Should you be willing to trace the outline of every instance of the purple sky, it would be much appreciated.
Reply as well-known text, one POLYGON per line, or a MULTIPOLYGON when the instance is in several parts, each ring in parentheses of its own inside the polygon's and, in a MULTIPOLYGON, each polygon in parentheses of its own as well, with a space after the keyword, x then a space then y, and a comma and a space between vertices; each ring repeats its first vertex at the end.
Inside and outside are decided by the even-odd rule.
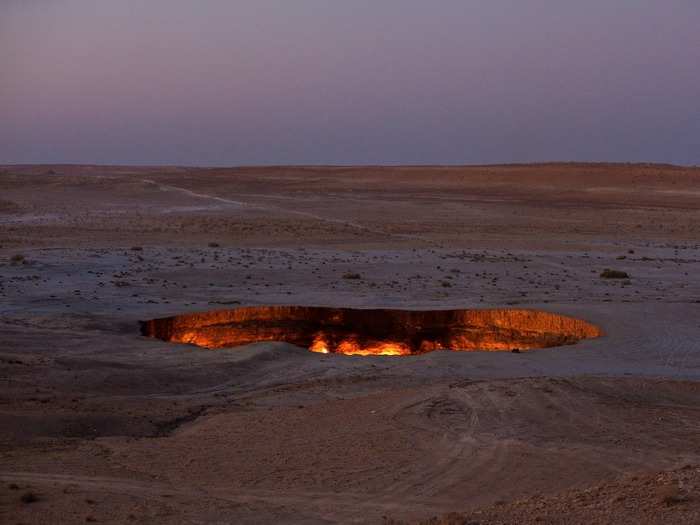
POLYGON ((111 0, 0 0, 0 163, 78 162, 83 163, 229 165, 246 164, 452 164, 543 161, 548 160, 642 161, 700 164, 700 1, 696 0, 111 0))

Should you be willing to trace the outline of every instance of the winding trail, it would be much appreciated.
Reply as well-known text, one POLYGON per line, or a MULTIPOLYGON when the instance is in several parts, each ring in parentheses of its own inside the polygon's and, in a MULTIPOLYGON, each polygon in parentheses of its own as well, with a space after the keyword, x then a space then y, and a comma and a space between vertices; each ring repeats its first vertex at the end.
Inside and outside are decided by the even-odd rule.
POLYGON ((411 234, 403 234, 393 233, 382 230, 369 227, 356 222, 339 219, 329 218, 309 212, 295 210, 291 210, 277 206, 253 204, 252 203, 221 197, 214 195, 195 192, 186 188, 170 185, 160 183, 151 179, 140 179, 145 183, 154 185, 164 191, 176 191, 195 198, 213 200, 224 204, 231 205, 241 208, 253 209, 278 212, 309 218, 323 222, 342 225, 354 229, 370 233, 402 239, 413 240, 418 240, 430 244, 437 244, 435 241, 419 236, 411 234))

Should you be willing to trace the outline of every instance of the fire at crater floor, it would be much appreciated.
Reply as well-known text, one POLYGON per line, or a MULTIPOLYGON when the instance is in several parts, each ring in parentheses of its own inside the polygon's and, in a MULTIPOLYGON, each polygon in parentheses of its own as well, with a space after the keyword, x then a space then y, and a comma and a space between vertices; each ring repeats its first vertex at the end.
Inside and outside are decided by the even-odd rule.
POLYGON ((439 310, 358 309, 293 306, 259 306, 181 315, 141 322, 142 335, 172 342, 188 343, 207 348, 235 347, 257 342, 280 341, 307 348, 313 352, 352 355, 389 355, 402 356, 425 353, 437 350, 472 351, 480 350, 495 351, 522 350, 560 346, 575 343, 582 339, 599 337, 602 333, 598 327, 585 321, 548 312, 521 309, 439 310))

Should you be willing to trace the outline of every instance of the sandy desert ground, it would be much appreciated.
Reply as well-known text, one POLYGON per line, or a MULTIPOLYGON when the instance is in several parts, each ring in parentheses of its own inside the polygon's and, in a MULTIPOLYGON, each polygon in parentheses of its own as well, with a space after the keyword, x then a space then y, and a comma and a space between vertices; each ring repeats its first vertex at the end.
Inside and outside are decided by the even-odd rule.
POLYGON ((436 524, 607 523, 700 523, 700 169, 658 165, 547 164, 526 166, 358 168, 306 167, 217 169, 72 166, 1 166, 0 174, 0 523, 432 523, 436 524), (605 335, 569 346, 521 352, 437 352, 403 357, 320 354, 287 344, 270 342, 213 350, 141 337, 138 321, 179 314, 256 305, 305 305, 400 309, 511 308, 536 309, 575 317, 599 325, 605 335), (629 279, 602 279, 605 268, 628 272, 629 279))

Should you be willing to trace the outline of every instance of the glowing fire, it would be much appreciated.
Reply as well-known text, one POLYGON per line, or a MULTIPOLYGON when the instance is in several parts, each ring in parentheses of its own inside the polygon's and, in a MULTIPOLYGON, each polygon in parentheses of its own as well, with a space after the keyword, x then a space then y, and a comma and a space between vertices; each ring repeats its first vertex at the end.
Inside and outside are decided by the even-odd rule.
POLYGON ((318 353, 328 354, 329 352, 328 346, 325 340, 322 336, 317 336, 314 340, 309 348, 310 351, 318 353))
POLYGON ((461 351, 484 350, 494 351, 523 350, 572 344, 582 339, 600 336, 602 332, 596 326, 581 320, 546 312, 513 309, 473 310, 445 310, 423 311, 378 309, 366 310, 314 307, 276 306, 259 306, 190 314, 141 322, 141 334, 167 341, 188 343, 211 349, 240 346, 263 341, 281 341, 305 348, 317 353, 368 356, 404 356, 442 350, 461 351))
POLYGON ((364 356, 377 355, 396 356, 412 354, 410 347, 404 343, 381 341, 363 343, 359 342, 357 337, 346 337, 336 344, 330 344, 326 335, 316 335, 309 349, 310 351, 324 354, 333 353, 364 356))

